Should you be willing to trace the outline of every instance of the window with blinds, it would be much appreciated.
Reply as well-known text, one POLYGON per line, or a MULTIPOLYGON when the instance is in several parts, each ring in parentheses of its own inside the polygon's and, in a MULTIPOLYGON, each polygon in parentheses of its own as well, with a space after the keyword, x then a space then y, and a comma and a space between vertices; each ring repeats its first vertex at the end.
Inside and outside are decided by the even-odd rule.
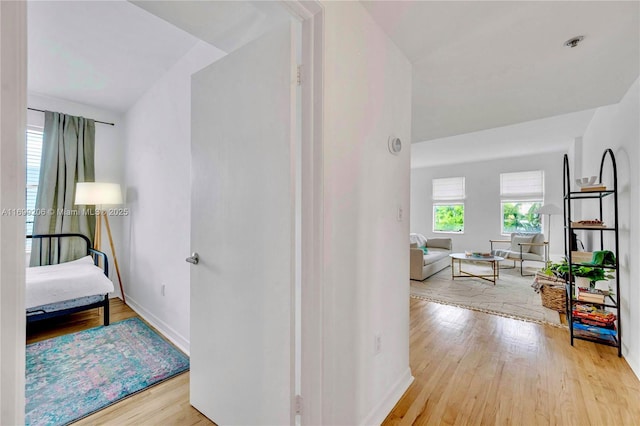
MULTIPOLYGON (((27 210, 25 235, 31 235, 33 230, 34 212, 40 173, 40 169, 42 152, 43 134, 42 129, 33 128, 29 128, 26 133, 26 208, 27 210)), ((26 251, 31 252, 31 239, 26 239, 26 251)))
POLYGON ((449 178, 440 178, 432 180, 433 218, 433 232, 460 233, 464 233, 464 217, 465 181, 465 177, 453 177, 449 178))
POLYGON ((544 196, 544 171, 540 170, 529 171, 510 173, 501 173, 500 178, 501 212, 502 234, 507 235, 514 232, 523 233, 538 233, 542 232, 541 220, 538 211, 543 204, 544 196))

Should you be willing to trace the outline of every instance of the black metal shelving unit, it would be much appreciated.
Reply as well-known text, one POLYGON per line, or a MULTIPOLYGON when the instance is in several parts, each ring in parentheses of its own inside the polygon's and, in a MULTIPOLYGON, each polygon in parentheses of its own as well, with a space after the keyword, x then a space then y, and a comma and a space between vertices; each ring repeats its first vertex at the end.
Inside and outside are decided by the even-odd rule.
POLYGON ((579 230, 596 233, 600 239, 600 250, 604 250, 605 233, 612 233, 615 247, 614 252, 616 259, 615 265, 587 265, 591 267, 598 267, 615 272, 615 298, 610 295, 605 299, 604 303, 596 303, 577 300, 575 296, 575 281, 569 278, 566 284, 567 299, 566 308, 572 346, 575 339, 585 340, 605 345, 617 347, 619 358, 621 354, 622 330, 620 316, 619 247, 617 167, 614 154, 611 149, 606 149, 603 154, 600 165, 599 178, 602 184, 604 175, 605 165, 609 158, 613 182, 613 188, 607 188, 606 190, 585 192, 571 190, 571 182, 568 155, 564 155, 564 174, 563 179, 564 201, 564 236, 565 254, 569 267, 569 277, 573 277, 572 268, 585 265, 581 263, 574 262, 573 256, 572 237, 575 230, 579 230), (594 337, 584 334, 574 328, 573 307, 579 304, 597 305, 601 308, 615 311, 616 318, 616 334, 607 339, 594 337), (595 200, 599 205, 599 221, 603 220, 604 204, 613 204, 613 223, 605 227, 573 226, 572 201, 595 200))

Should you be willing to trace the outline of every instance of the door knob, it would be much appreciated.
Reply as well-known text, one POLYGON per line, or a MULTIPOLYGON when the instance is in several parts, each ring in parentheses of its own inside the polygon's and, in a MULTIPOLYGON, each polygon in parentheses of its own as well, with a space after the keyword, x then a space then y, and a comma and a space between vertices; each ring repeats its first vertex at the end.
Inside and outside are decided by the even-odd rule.
POLYGON ((196 265, 199 263, 199 255, 197 252, 193 252, 191 256, 186 258, 185 261, 193 264, 196 265))

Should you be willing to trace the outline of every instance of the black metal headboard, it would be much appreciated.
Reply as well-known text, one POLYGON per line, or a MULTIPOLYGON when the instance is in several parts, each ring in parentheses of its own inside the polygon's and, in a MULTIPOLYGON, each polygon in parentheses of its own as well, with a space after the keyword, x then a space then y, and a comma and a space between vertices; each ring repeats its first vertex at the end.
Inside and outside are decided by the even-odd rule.
MULTIPOLYGON (((86 245, 86 251, 87 255, 91 255, 96 266, 99 266, 100 258, 102 261, 104 273, 108 276, 108 261, 105 253, 94 249, 91 247, 91 243, 88 237, 82 234, 76 233, 61 233, 59 234, 45 234, 27 235, 26 238, 38 239, 42 242, 39 246, 38 254, 41 264, 43 260, 43 247, 42 240, 48 240, 48 247, 52 247, 52 243, 54 240, 57 245, 57 257, 52 255, 52 250, 48 250, 47 261, 48 259, 48 264, 60 263, 59 258, 61 250, 61 238, 80 238, 84 240, 86 245)), ((32 251, 32 257, 34 254, 32 251)))

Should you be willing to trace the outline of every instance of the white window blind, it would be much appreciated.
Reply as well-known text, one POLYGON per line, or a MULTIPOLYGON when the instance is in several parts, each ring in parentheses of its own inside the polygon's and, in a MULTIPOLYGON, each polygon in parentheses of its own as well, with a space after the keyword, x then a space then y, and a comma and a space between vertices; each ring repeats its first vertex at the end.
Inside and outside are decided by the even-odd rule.
POLYGON ((432 196, 434 202, 457 201, 463 201, 465 198, 465 177, 453 177, 451 178, 441 178, 432 180, 432 196))
POLYGON ((541 200, 544 196, 544 172, 540 170, 532 171, 509 173, 502 173, 500 176, 500 192, 502 200, 541 200))
MULTIPOLYGON (((43 134, 42 130, 31 128, 26 131, 26 208, 29 213, 26 217, 26 224, 25 235, 31 235, 33 230, 33 223, 34 219, 33 212, 35 209, 35 205, 40 173, 42 149, 43 134)), ((26 239, 26 250, 31 251, 31 239, 26 239)))

